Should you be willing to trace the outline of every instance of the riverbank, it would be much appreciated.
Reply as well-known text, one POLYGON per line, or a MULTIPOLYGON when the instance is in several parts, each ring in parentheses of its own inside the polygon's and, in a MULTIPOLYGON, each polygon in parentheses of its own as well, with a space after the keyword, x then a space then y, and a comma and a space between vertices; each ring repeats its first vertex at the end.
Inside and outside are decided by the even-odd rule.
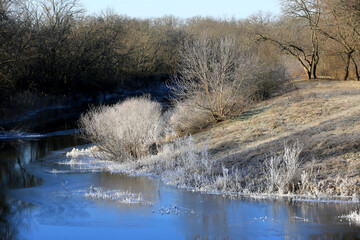
POLYGON ((246 169, 243 177, 248 180, 252 179, 256 182, 261 182, 263 177, 263 167, 265 159, 278 154, 284 149, 284 145, 291 145, 297 142, 301 145, 300 163, 301 183, 294 192, 298 194, 321 195, 334 195, 351 196, 360 194, 360 82, 314 81, 306 81, 298 80, 294 82, 298 89, 284 95, 262 102, 249 111, 232 120, 225 121, 207 130, 193 136, 199 146, 206 143, 213 160, 220 162, 229 169, 233 168, 246 169))
POLYGON ((299 81, 294 81, 298 89, 260 103, 248 111, 235 118, 223 122, 187 138, 174 140, 161 146, 158 154, 148 157, 112 166, 107 171, 124 171, 143 174, 154 174, 160 176, 163 181, 177 187, 206 192, 217 192, 241 195, 245 194, 302 195, 311 196, 316 199, 329 198, 337 196, 347 197, 356 202, 360 192, 360 124, 358 120, 360 115, 360 82, 312 81, 299 81))
POLYGON ((78 152, 69 148, 49 152, 51 153, 25 166, 27 172, 42 182, 30 188, 20 188, 9 191, 8 196, 11 212, 7 215, 6 228, 20 239, 60 239, 78 236, 93 239, 104 238, 104 232, 112 231, 113 235, 142 238, 168 239, 201 238, 258 239, 265 235, 271 238, 297 238, 301 237, 319 239, 325 235, 335 240, 341 234, 350 239, 358 239, 358 228, 351 215, 356 209, 356 205, 345 202, 330 203, 297 201, 279 197, 274 198, 234 197, 221 194, 207 194, 175 188, 162 183, 158 178, 141 176, 131 176, 117 172, 108 172, 103 169, 119 164, 112 161, 100 161, 86 155, 87 150, 78 152), (76 152, 78 156, 77 160, 71 158, 76 152))
MULTIPOLYGON (((267 156, 259 154, 258 161, 249 158, 246 164, 235 158, 243 149, 239 142, 246 126, 251 127, 250 123, 259 119, 266 110, 256 115, 247 113, 187 138, 174 140, 163 145, 158 154, 138 161, 121 163, 102 159, 94 146, 86 145, 71 131, 52 132, 52 128, 35 136, 26 135, 19 141, 7 141, 2 145, 1 156, 2 172, 5 177, 1 185, 0 202, 5 210, 1 216, 2 228, 2 236, 14 236, 23 239, 60 239, 78 236, 93 239, 104 237, 104 233, 110 230, 117 235, 141 238, 145 236, 159 239, 172 237, 176 239, 193 238, 260 238, 266 236, 277 238, 321 238, 325 236, 336 239, 340 236, 351 239, 359 239, 359 227, 358 196, 353 194, 333 195, 317 194, 301 194, 302 183, 298 184, 295 193, 269 192, 264 184, 262 192, 254 187, 265 183, 262 162, 272 156, 272 151, 266 148, 271 154, 267 156), (225 137, 220 130, 232 136, 233 145, 217 150, 225 137), (253 169, 259 169, 258 178, 250 179, 253 169), (240 129, 239 124, 248 124, 240 129), (227 161, 234 155, 233 161, 227 161)), ((297 141, 302 144, 301 153, 298 159, 301 163, 299 170, 303 170, 307 163, 307 149, 303 142, 297 141)), ((264 102, 265 106, 272 106, 290 96, 293 92, 264 102)), ((348 85, 341 95, 358 96, 358 90, 348 85)), ((274 155, 283 156, 284 142, 279 140, 278 151, 273 151, 274 155)), ((293 149, 295 140, 287 142, 288 149, 293 149)), ((350 97, 348 103, 357 103, 358 97, 350 97)), ((315 91, 320 86, 308 86, 315 91)), ((341 107, 345 107, 345 103, 339 100, 341 107)), ((258 104, 252 111, 264 105, 258 104)), ((298 91, 306 91, 299 86, 298 91)))

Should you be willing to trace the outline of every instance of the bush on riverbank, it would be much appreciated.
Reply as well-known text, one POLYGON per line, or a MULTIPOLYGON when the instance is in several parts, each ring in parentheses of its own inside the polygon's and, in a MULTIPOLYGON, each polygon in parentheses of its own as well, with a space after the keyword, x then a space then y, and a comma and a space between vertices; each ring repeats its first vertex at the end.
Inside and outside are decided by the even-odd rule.
POLYGON ((235 116, 248 109, 252 103, 267 99, 282 88, 286 82, 285 68, 277 63, 263 62, 237 45, 235 39, 228 36, 215 39, 204 36, 199 38, 188 40, 184 43, 180 56, 181 61, 178 67, 178 74, 172 78, 170 86, 174 94, 175 108, 174 114, 171 120, 177 131, 185 133, 193 133, 210 125, 226 120, 235 116))
POLYGON ((164 133, 164 120, 161 114, 161 106, 159 102, 151 101, 149 97, 144 96, 137 98, 130 98, 120 103, 110 106, 102 106, 93 108, 85 114, 81 116, 79 123, 80 127, 85 129, 82 136, 93 143, 104 153, 111 159, 119 161, 124 161, 137 159, 149 155, 152 151, 157 151, 156 146, 156 142, 164 133))
POLYGON ((301 147, 298 143, 290 147, 285 146, 283 154, 276 156, 271 157, 264 162, 263 170, 266 182, 267 187, 269 192, 277 192, 281 193, 288 192, 294 192, 299 187, 300 179, 300 166, 301 162, 299 158, 301 151, 301 147))
POLYGON ((358 120, 360 115, 359 82, 310 82, 296 81, 298 90, 260 103, 252 110, 242 114, 238 117, 221 123, 211 128, 188 137, 167 142, 162 144, 158 154, 149 156, 119 165, 114 163, 119 168, 115 171, 125 171, 159 175, 167 182, 174 185, 204 191, 217 191, 248 194, 257 193, 287 193, 304 194, 312 196, 351 196, 358 200, 360 179, 358 170, 360 165, 359 138, 360 124, 358 120), (266 161, 277 159, 270 167, 266 167, 266 161), (285 162, 286 155, 295 156, 288 159, 297 160, 285 162), (284 150, 283 142, 289 143, 289 147, 284 150), (301 143, 302 151, 299 157, 300 148, 295 143, 301 143))

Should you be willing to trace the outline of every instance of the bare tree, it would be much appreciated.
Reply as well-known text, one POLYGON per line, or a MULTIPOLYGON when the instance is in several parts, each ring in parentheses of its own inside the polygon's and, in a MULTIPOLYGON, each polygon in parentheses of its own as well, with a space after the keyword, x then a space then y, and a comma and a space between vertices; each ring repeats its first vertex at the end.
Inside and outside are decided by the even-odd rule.
POLYGON ((241 59, 241 54, 236 48, 234 40, 227 37, 222 38, 218 41, 210 40, 208 37, 204 36, 199 39, 194 39, 186 41, 181 54, 180 53, 181 63, 179 66, 179 75, 173 78, 173 90, 178 99, 192 99, 197 108, 210 112, 215 122, 222 121, 230 115, 240 111, 239 103, 243 97, 240 93, 243 85, 243 79, 238 77, 238 73, 241 63, 238 59, 241 59))
POLYGON ((257 37, 257 41, 267 41, 277 46, 286 54, 293 56, 300 64, 304 70, 308 78, 308 79, 317 78, 317 66, 320 60, 319 51, 320 46, 317 28, 321 15, 321 10, 316 0, 283 0, 282 5, 284 14, 282 18, 273 20, 268 16, 256 16, 251 19, 251 26, 254 32, 257 37))
POLYGON ((178 75, 173 77, 171 87, 179 104, 191 104, 194 112, 197 112, 205 116, 210 115, 213 122, 219 122, 241 113, 249 104, 257 99, 265 98, 269 96, 269 92, 274 90, 273 86, 279 84, 279 78, 283 82, 285 77, 280 70, 276 67, 269 69, 265 64, 261 64, 258 59, 247 53, 235 44, 235 39, 228 37, 222 37, 218 39, 210 39, 206 35, 199 38, 187 40, 181 50, 180 56, 181 62, 178 67, 178 75))
POLYGON ((311 40, 311 53, 310 58, 308 61, 310 69, 308 69, 308 75, 312 73, 315 79, 317 76, 317 66, 319 62, 320 57, 319 56, 319 47, 318 26, 322 15, 322 11, 321 6, 319 0, 283 0, 282 2, 283 12, 287 15, 292 17, 296 19, 303 20, 307 23, 307 27, 310 29, 309 33, 311 40))
POLYGON ((36 11, 30 11, 32 4, 26 1, 0 0, 0 91, 3 96, 14 91, 23 91, 22 84, 20 77, 26 70, 24 66, 30 60, 27 53, 32 47, 32 44, 35 36, 33 27, 35 22, 36 11))
POLYGON ((49 85, 53 85, 57 80, 61 84, 66 84, 66 75, 63 74, 66 62, 66 58, 69 53, 71 42, 70 38, 72 29, 75 25, 76 21, 81 17, 83 11, 80 6, 77 0, 40 0, 39 5, 41 10, 40 21, 40 35, 39 48, 41 55, 41 61, 45 62, 42 75, 44 81, 43 83, 48 89, 49 85))
POLYGON ((324 0, 322 7, 324 10, 325 17, 323 21, 318 26, 318 31, 326 37, 334 41, 334 42, 341 47, 340 54, 345 56, 344 71, 344 75, 343 79, 347 80, 349 76, 350 64, 353 63, 355 70, 356 77, 359 82, 360 78, 357 61, 356 61, 354 56, 359 47, 360 27, 360 3, 357 1, 329 0, 324 0))
POLYGON ((8 88, 15 89, 15 84, 10 77, 14 64, 15 60, 12 53, 13 47, 12 47, 15 35, 17 35, 16 32, 15 21, 11 17, 11 8, 13 5, 13 1, 9 0, 0 0, 0 46, 1 44, 0 53, 0 92, 3 95, 8 88))

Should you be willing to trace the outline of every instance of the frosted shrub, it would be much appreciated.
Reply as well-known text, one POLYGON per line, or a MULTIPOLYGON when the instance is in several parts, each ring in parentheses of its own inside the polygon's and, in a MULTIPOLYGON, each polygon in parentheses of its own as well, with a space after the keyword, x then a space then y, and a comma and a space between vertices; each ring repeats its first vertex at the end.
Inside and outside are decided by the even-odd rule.
POLYGON ((141 159, 136 164, 136 169, 138 172, 149 173, 154 173, 161 176, 164 181, 169 184, 184 188, 190 188, 198 190, 204 190, 204 191, 212 189, 212 185, 216 177, 214 167, 214 161, 212 161, 209 155, 207 147, 198 148, 193 137, 188 136, 183 138, 178 138, 162 147, 161 151, 156 155, 141 159))
POLYGON ((229 175, 229 170, 223 166, 222 169, 222 175, 217 176, 216 180, 215 181, 215 185, 218 190, 227 191, 231 184, 233 180, 231 177, 230 173, 229 175))
POLYGON ((360 225, 360 213, 359 211, 356 211, 352 212, 348 215, 346 216, 347 218, 348 219, 353 222, 357 224, 358 225, 360 225))
POLYGON ((198 131, 210 125, 214 122, 213 118, 209 112, 199 108, 196 106, 196 102, 189 99, 181 101, 177 102, 175 107, 174 112, 170 119, 171 123, 178 132, 179 133, 193 133, 198 131))
POLYGON ((89 111, 80 117, 80 127, 85 129, 83 136, 97 146, 100 151, 106 154, 109 158, 120 161, 133 160, 149 155, 151 146, 155 146, 155 142, 162 136, 164 124, 161 115, 161 105, 157 102, 152 101, 147 97, 141 97, 137 98, 130 98, 120 103, 110 106, 102 106, 94 108, 89 111))
POLYGON ((212 178, 213 170, 212 172, 213 165, 209 156, 208 151, 206 146, 199 151, 196 149, 196 145, 193 138, 191 136, 183 138, 180 138, 175 141, 172 147, 172 154, 167 154, 167 158, 163 160, 165 168, 163 174, 166 181, 172 184, 183 187, 199 189, 206 186, 210 184, 212 178))
POLYGON ((264 164, 264 172, 266 183, 268 187, 268 191, 271 192, 277 191, 282 194, 282 193, 294 191, 297 183, 298 185, 299 177, 300 179, 299 168, 301 163, 299 159, 299 156, 301 152, 301 147, 298 143, 290 147, 285 146, 284 151, 281 155, 272 157, 266 160, 264 164))
POLYGON ((155 173, 161 175, 162 179, 169 184, 184 188, 189 188, 202 191, 213 191, 234 192, 238 192, 242 190, 241 183, 243 180, 241 172, 235 168, 230 170, 220 165, 217 161, 213 161, 210 156, 206 145, 199 149, 196 145, 195 141, 191 135, 183 138, 179 138, 163 147, 159 154, 146 159, 142 159, 138 162, 138 166, 142 171, 155 173))
POLYGON ((91 146, 93 147, 90 147, 82 149, 72 148, 72 150, 71 151, 66 153, 66 157, 76 158, 83 155, 88 156, 86 155, 95 154, 98 150, 99 149, 95 146, 91 146))

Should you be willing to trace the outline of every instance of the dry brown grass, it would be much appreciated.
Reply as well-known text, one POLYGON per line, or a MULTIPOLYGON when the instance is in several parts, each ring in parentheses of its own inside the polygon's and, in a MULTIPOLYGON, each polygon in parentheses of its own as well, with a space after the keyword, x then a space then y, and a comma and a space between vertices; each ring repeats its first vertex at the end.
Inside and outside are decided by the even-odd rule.
MULTIPOLYGON (((257 168, 267 156, 280 152, 286 143, 290 144, 297 141, 303 145, 302 158, 304 162, 302 166, 303 170, 309 171, 310 167, 316 165, 319 169, 315 178, 322 181, 323 188, 334 194, 350 195, 355 192, 360 193, 360 82, 314 81, 295 81, 298 89, 284 95, 262 102, 249 111, 234 119, 226 121, 194 136, 198 142, 206 142, 215 159, 222 159, 226 166, 236 166, 249 169, 248 174, 256 176, 257 168), (329 186, 333 186, 333 190, 331 191, 329 186)), ((315 194, 323 189, 311 190, 315 194)))

